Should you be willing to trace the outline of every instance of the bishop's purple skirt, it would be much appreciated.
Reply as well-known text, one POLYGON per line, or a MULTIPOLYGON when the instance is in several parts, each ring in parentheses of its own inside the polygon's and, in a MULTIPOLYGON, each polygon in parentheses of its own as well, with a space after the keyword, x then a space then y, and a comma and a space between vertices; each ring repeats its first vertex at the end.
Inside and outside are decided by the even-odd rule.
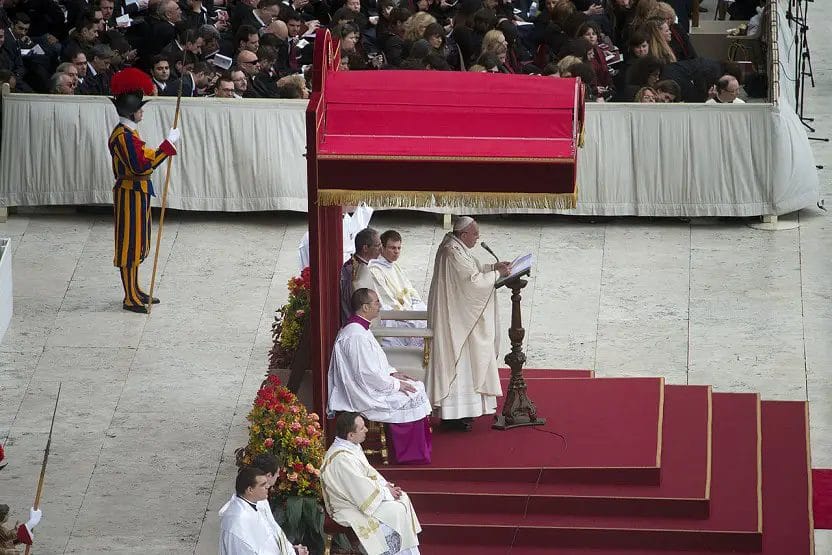
POLYGON ((387 424, 387 435, 392 448, 393 464, 429 464, 431 460, 432 445, 431 438, 431 432, 429 415, 421 420, 409 423, 387 424))

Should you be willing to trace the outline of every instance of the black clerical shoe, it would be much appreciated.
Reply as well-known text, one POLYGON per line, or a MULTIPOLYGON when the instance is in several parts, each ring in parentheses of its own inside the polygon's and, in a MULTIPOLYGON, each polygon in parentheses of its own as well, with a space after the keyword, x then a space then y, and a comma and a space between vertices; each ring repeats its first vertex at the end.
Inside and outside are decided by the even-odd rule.
MULTIPOLYGON (((141 300, 144 305, 148 304, 148 301, 149 295, 145 293, 140 292, 139 295, 140 300, 141 300)), ((151 305, 152 304, 159 304, 160 302, 159 298, 153 297, 151 305)))
POLYGON ((699 12, 702 13, 706 13, 708 12, 708 8, 704 7, 705 6, 700 6, 699 8, 699 12))
POLYGON ((469 418, 465 418, 461 419, 444 419, 440 421, 440 428, 447 431, 458 431, 471 432, 473 425, 473 419, 469 418))
POLYGON ((146 314, 148 313, 146 308, 142 305, 133 305, 123 304, 123 309, 129 311, 142 314, 146 314))

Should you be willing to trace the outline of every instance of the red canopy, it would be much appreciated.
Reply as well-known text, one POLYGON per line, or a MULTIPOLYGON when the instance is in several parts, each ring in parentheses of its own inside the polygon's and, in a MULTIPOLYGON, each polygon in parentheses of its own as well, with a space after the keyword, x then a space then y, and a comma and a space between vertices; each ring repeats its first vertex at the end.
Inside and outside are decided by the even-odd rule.
POLYGON ((374 207, 443 206, 475 206, 523 208, 570 208, 575 206, 577 154, 583 119, 583 88, 578 80, 535 76, 433 71, 339 71, 338 47, 327 30, 318 33, 314 64, 313 91, 307 111, 307 143, 309 222, 313 288, 312 305, 312 364, 315 410, 322 414, 326 398, 326 376, 331 348, 339 326, 338 278, 342 260, 341 207, 366 202, 374 207))

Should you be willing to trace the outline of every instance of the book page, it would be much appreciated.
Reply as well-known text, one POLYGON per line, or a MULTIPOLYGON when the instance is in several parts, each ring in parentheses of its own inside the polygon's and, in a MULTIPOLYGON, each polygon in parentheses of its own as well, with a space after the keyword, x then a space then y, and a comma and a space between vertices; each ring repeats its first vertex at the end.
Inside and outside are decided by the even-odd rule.
POLYGON ((521 274, 527 270, 530 270, 533 264, 533 257, 532 252, 516 257, 511 263, 511 271, 510 275, 501 278, 497 280, 496 285, 499 286, 505 282, 521 274))

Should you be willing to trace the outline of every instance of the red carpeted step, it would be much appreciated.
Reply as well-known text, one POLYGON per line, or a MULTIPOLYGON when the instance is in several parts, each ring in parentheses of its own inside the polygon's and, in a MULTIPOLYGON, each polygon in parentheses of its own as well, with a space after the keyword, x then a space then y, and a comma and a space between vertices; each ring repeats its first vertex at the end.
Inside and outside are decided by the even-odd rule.
POLYGON ((807 402, 765 401, 762 404, 763 450, 763 515, 764 549, 765 554, 809 555, 813 548, 813 532, 811 502, 809 447, 809 425, 807 402))
MULTIPOLYGON (((671 515, 660 517, 646 517, 637 515, 588 517, 559 514, 558 499, 531 497, 524 518, 517 500, 512 504, 504 503, 505 510, 458 496, 450 496, 446 501, 447 511, 441 511, 437 500, 433 510, 420 513, 420 519, 436 543, 448 543, 449 539, 440 533, 450 525, 465 526, 517 526, 514 548, 551 547, 582 549, 628 548, 633 549, 642 546, 660 546, 664 549, 732 549, 753 551, 761 548, 759 483, 760 445, 758 424, 760 416, 758 396, 749 394, 713 394, 713 454, 710 514, 708 519, 682 518, 671 515), (478 508, 464 510, 464 500, 478 508)), ((688 441, 683 436, 676 441, 688 441)))
MULTIPOLYGON (((523 375, 525 379, 555 379, 578 378, 592 378, 596 376, 594 370, 582 369, 551 369, 523 368, 523 375)), ((501 380, 510 378, 510 368, 499 368, 499 375, 501 380)))
MULTIPOLYGON (((673 549, 670 545, 654 541, 659 538, 643 538, 643 542, 632 548, 592 547, 592 541, 572 546, 555 546, 545 542, 549 538, 535 538, 518 528, 512 544, 498 544, 510 534, 510 530, 502 530, 502 535, 489 535, 487 529, 477 529, 471 534, 481 534, 491 542, 480 552, 516 555, 607 555, 661 554, 668 555, 711 555, 718 552, 729 552, 735 555, 810 555, 813 551, 813 530, 811 524, 808 446, 808 416, 805 402, 763 401, 761 405, 762 445, 762 501, 763 518, 762 549, 745 550, 725 549, 673 549)), ((477 550, 457 551, 460 547, 443 543, 441 539, 461 533, 454 528, 427 525, 428 533, 421 536, 431 543, 422 542, 425 551, 435 555, 452 555, 456 553, 477 553, 477 550)))
MULTIPOLYGON (((660 486, 647 486, 628 484, 595 484, 512 482, 492 482, 457 480, 431 480, 427 478, 400 478, 398 484, 408 491, 419 513, 435 506, 439 511, 452 512, 435 500, 455 495, 454 502, 462 504, 460 509, 463 513, 467 503, 499 507, 504 499, 508 506, 514 506, 514 498, 549 497, 558 501, 551 508, 559 514, 612 514, 671 515, 703 518, 707 517, 708 491, 710 476, 711 394, 709 386, 690 386, 666 385, 665 390, 662 451, 662 477, 660 486)), ((460 471, 460 479, 466 474, 460 471)))
MULTIPOLYGON (((711 498, 707 520, 669 515, 663 517, 627 516, 602 516, 586 517, 557 514, 556 501, 549 498, 532 498, 514 545, 528 546, 543 545, 567 547, 630 548, 646 545, 659 545, 667 549, 736 549, 754 551, 762 548, 762 501, 760 493, 761 476, 758 470, 761 463, 760 421, 760 402, 758 394, 715 393, 713 397, 713 443, 711 498)), ((687 441, 683 436, 675 441, 687 441)))
POLYGON ((536 470, 545 469, 548 481, 658 483, 661 457, 661 433, 664 398, 663 378, 621 378, 577 379, 530 379, 528 390, 538 409, 539 414, 548 418, 545 426, 515 429, 503 432, 492 430, 492 417, 477 418, 472 432, 448 432, 435 429, 433 436, 433 460, 431 465, 418 467, 392 466, 384 468, 385 477, 395 482, 409 479, 503 481, 527 482, 539 478, 536 470), (562 435, 568 438, 568 450, 565 445, 562 435))

